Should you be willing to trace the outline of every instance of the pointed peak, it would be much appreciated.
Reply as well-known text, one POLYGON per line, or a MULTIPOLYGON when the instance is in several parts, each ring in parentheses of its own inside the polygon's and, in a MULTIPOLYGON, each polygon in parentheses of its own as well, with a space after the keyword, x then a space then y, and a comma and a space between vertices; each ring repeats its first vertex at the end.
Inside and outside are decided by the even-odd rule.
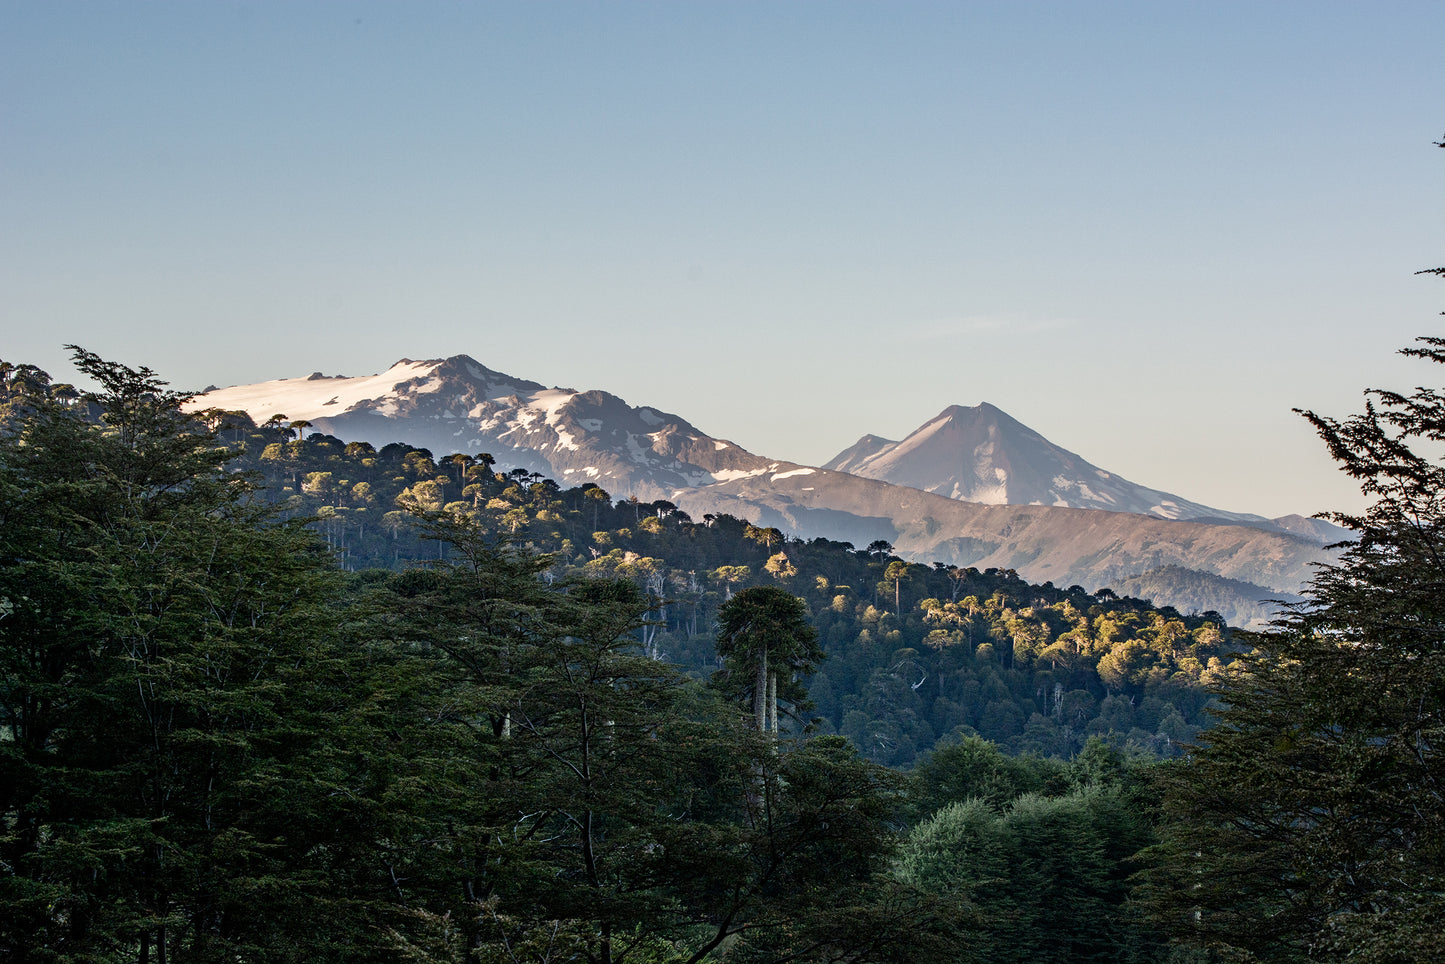
POLYGON ((422 360, 403 359, 395 364, 392 370, 408 366, 422 377, 458 379, 484 386, 489 390, 509 389, 521 393, 527 393, 544 390, 546 386, 525 379, 521 379, 487 367, 468 354, 458 354, 445 357, 422 360))
POLYGON ((481 368, 485 368, 471 356, 466 354, 458 354, 449 356, 438 363, 445 366, 473 366, 481 368))
POLYGON ((956 404, 946 407, 932 421, 936 422, 946 418, 971 421, 983 419, 1012 419, 1007 413, 987 401, 984 401, 975 406, 968 406, 956 404))

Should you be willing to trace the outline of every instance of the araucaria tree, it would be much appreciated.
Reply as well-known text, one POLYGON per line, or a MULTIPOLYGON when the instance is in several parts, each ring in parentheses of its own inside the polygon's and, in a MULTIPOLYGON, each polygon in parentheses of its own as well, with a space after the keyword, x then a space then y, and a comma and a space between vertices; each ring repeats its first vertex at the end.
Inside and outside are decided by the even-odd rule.
MULTIPOLYGON (((1355 533, 1338 562, 1319 571, 1308 601, 1292 611, 1273 632, 1256 637, 1244 671, 1219 687, 1220 722, 1166 779, 1164 863, 1149 887, 1155 918, 1181 942, 1209 947, 1233 959, 1281 961, 1335 959, 1370 962, 1412 962, 1445 958, 1445 759, 1445 470, 1436 459, 1445 436, 1445 392, 1422 388, 1412 394, 1368 391, 1365 412, 1343 421, 1304 411, 1346 473, 1357 479, 1371 501, 1365 512, 1332 517, 1355 533)), ((1445 364, 1445 338, 1423 338, 1402 354, 1445 364)))
POLYGON ((755 586, 739 593, 719 608, 717 651, 727 662, 725 673, 731 689, 741 696, 750 695, 757 730, 777 733, 779 700, 792 705, 794 715, 810 707, 799 677, 813 673, 824 657, 816 632, 808 621, 805 601, 775 586, 755 586))

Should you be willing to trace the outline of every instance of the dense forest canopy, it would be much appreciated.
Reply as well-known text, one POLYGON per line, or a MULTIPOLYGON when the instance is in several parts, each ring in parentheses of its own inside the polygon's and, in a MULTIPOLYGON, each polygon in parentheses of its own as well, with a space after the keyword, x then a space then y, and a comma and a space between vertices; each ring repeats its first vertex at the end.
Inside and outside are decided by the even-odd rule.
POLYGON ((748 726, 743 712, 638 645, 652 602, 632 580, 555 573, 554 560, 425 499, 427 486, 409 486, 410 516, 428 557, 422 566, 347 574, 307 520, 284 517, 247 473, 234 471, 237 455, 147 369, 132 370, 77 350, 77 363, 102 389, 83 398, 48 387, 41 372, 6 370, 6 431, 0 456, 0 956, 19 961, 468 960, 700 961, 725 949, 731 961, 936 959, 958 923, 956 909, 887 874, 902 780, 835 737, 796 742, 748 726))
MULTIPOLYGON (((1307 413, 1333 452, 1376 500, 1368 514, 1338 520, 1361 535, 1274 633, 1242 636, 1213 614, 1183 614, 1109 592, 1025 584, 1014 572, 907 563, 889 545, 802 541, 724 514, 695 521, 667 502, 616 501, 593 484, 568 489, 528 471, 498 471, 491 458, 342 442, 279 416, 260 426, 239 412, 186 413, 158 376, 74 349, 78 368, 101 388, 82 394, 29 365, 0 365, 0 957, 13 961, 290 960, 784 962, 1300 959, 1423 960, 1438 953, 1440 731, 1439 468, 1410 446, 1439 440, 1445 397, 1377 392, 1366 414, 1343 423, 1307 413)), ((1445 362, 1445 340, 1408 353, 1445 362)))
POLYGON ((607 576, 633 581, 655 605, 639 636, 646 650, 703 679, 719 669, 714 648, 719 608, 747 587, 774 586, 802 598, 827 656, 809 682, 818 732, 846 734, 872 760, 905 767, 940 741, 976 733, 1018 752, 1071 757, 1095 734, 1159 757, 1172 755, 1208 721, 1205 686, 1234 659, 1230 630, 1215 613, 1181 614, 1137 598, 1026 583, 1013 572, 906 563, 881 541, 863 548, 824 539, 802 541, 724 514, 694 520, 667 501, 615 500, 593 483, 569 488, 522 468, 499 472, 491 456, 432 452, 397 443, 380 448, 310 432, 280 416, 259 427, 243 412, 210 412, 209 423, 236 456, 232 467, 254 471, 284 518, 308 518, 347 570, 398 569, 446 554, 445 543, 426 539, 411 522, 417 512, 463 512, 485 531, 552 558, 545 579, 607 576))
POLYGON ((1094 735, 1151 755, 1171 756, 1209 720, 1205 687, 1235 659, 1230 629, 1216 613, 1182 614, 1135 597, 1026 583, 1013 572, 906 563, 883 541, 863 548, 824 539, 803 541, 725 514, 694 520, 666 501, 615 500, 593 483, 566 489, 532 471, 498 471, 490 455, 442 454, 397 443, 380 448, 313 433, 279 415, 259 427, 242 412, 208 412, 204 417, 233 457, 229 468, 253 472, 282 519, 308 519, 346 570, 403 569, 449 551, 412 524, 417 512, 463 512, 485 531, 552 559, 544 579, 609 576, 633 581, 654 604, 649 621, 637 632, 646 650, 703 679, 719 669, 714 644, 719 608, 740 591, 756 586, 775 586, 801 598, 828 658, 817 666, 808 685, 819 732, 847 735, 871 760, 904 767, 938 743, 977 733, 1017 753, 1071 757, 1094 735))

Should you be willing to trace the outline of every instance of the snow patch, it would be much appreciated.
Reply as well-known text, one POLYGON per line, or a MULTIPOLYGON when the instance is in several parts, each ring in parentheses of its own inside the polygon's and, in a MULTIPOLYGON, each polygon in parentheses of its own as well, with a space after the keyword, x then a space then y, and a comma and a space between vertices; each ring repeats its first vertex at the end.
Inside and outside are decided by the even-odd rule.
POLYGON ((708 474, 715 482, 727 482, 756 477, 764 474, 771 469, 742 470, 738 469, 730 469, 716 471, 708 474))
POLYGON ((645 423, 652 426, 659 426, 664 424, 666 420, 649 408, 642 408, 637 410, 639 418, 645 423))
POLYGON ((545 413, 545 424, 555 432, 559 440, 557 448, 569 451, 576 451, 579 447, 575 437, 561 424, 562 410, 569 401, 575 396, 575 392, 553 389, 534 393, 530 398, 529 413, 539 409, 545 413))
POLYGON ((984 485, 972 490, 970 501, 983 504, 998 505, 1004 505, 1008 504, 1006 488, 1002 485, 996 486, 988 486, 984 485))
POLYGON ((811 468, 803 468, 774 474, 771 478, 771 481, 776 482, 780 480, 792 477, 810 475, 815 473, 815 469, 811 468))
POLYGON ((432 373, 440 363, 406 361, 393 366, 384 372, 367 376, 330 378, 321 380, 283 379, 216 390, 194 398, 185 407, 191 411, 214 407, 230 410, 244 410, 259 422, 281 412, 293 420, 313 418, 333 414, 337 407, 344 409, 393 393, 403 384, 432 373))
POLYGON ((1114 495, 1106 491, 1100 492, 1096 492, 1084 482, 1077 482, 1076 484, 1080 499, 1104 504, 1113 505, 1117 502, 1114 495))
POLYGON ((724 450, 730 447, 730 443, 720 440, 714 440, 715 450, 720 451, 724 450))

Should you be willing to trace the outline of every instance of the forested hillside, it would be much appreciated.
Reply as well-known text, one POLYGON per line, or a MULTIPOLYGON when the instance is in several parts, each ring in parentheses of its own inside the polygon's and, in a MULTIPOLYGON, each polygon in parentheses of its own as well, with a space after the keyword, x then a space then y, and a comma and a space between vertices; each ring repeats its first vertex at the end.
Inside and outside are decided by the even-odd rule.
MULTIPOLYGON (((1445 396, 1377 393, 1380 406, 1345 423, 1307 415, 1377 501, 1365 516, 1339 518, 1361 535, 1279 630, 1236 652, 1222 623, 1076 587, 1030 586, 1011 572, 907 564, 886 546, 794 541, 727 515, 694 521, 666 503, 613 502, 603 492, 395 445, 378 452, 286 427, 188 415, 156 377, 76 351, 77 364, 102 390, 82 395, 29 366, 0 366, 0 959, 20 961, 346 961, 804 964, 1005 961, 1421 960, 1438 958, 1440 662, 1438 467, 1409 444, 1434 437, 1445 396)), ((1445 363, 1445 339, 1410 353, 1445 363)))
POLYGON ((482 530, 553 558, 545 577, 602 576, 630 579, 655 606, 640 636, 646 651, 702 678, 718 669, 713 647, 717 606, 748 585, 776 585, 804 599, 829 657, 810 682, 820 732, 845 734, 873 760, 904 767, 941 739, 976 733, 1013 751, 1069 757, 1095 734, 1155 755, 1170 755, 1208 721, 1203 687, 1232 659, 1228 628, 1217 614, 1185 615, 1136 599, 1024 582, 1013 572, 906 563, 881 541, 863 548, 824 539, 803 542, 724 514, 695 520, 668 502, 615 501, 592 483, 566 489, 533 472, 497 473, 486 455, 439 454, 398 444, 377 449, 292 427, 256 427, 243 414, 212 415, 221 437, 239 456, 235 464, 255 470, 289 517, 310 518, 347 569, 399 568, 446 553, 411 525, 412 512, 454 510, 476 519, 482 530))
MULTIPOLYGON (((212 435, 154 376, 77 352, 78 364, 103 390, 83 397, 33 369, 0 366, 5 392, 0 467, 0 958, 17 961, 319 961, 860 962, 960 961, 991 942, 1007 946, 1020 920, 1046 911, 1023 877, 1007 898, 992 879, 960 877, 924 842, 897 865, 903 827, 933 810, 987 791, 987 810, 1016 828, 1027 805, 1034 830, 1099 841, 1118 818, 1130 829, 1074 878, 1081 914, 1057 914, 1026 946, 1073 946, 1093 957, 1123 943, 1149 959, 1162 947, 1148 929, 1124 916, 1121 859, 1153 831, 1137 800, 1138 773, 1098 741, 1075 762, 1012 760, 978 736, 953 741, 910 778, 863 758, 843 735, 802 736, 776 712, 808 714, 804 676, 826 658, 807 611, 858 612, 859 653, 874 645, 896 661, 909 616, 903 593, 943 578, 954 591, 916 607, 933 649, 978 663, 970 676, 935 659, 949 679, 1022 680, 1068 658, 1003 644, 994 621, 1041 627, 1079 595, 1028 588, 1008 574, 911 572, 882 547, 793 546, 734 519, 693 526, 661 506, 611 505, 597 494, 558 492, 541 480, 458 473, 471 507, 447 502, 435 463, 414 452, 394 460, 414 473, 376 474, 407 512, 370 534, 333 499, 312 516, 305 500, 335 493, 306 457, 352 472, 324 438, 275 442, 259 430, 260 462, 301 487, 277 503, 240 467, 245 428, 212 435), (705 566, 713 534, 738 553, 689 595, 665 596, 666 567, 602 537, 652 540, 688 565, 705 566), (781 585, 806 578, 788 552, 841 575, 876 577, 868 591, 814 580, 813 605, 781 585), (591 513, 588 548, 565 559, 536 550, 591 513), (712 679, 705 686, 660 657, 672 643, 712 679), (1009 912, 976 913, 971 895, 984 887, 1009 912), (700 632, 716 617, 721 661, 700 632), (337 559, 391 564, 346 571, 337 559)), ((1128 622, 1123 608, 1104 606, 1095 620, 1128 622)), ((911 662, 892 672, 912 692, 911 662)), ((1119 692, 1148 681, 1118 678, 1119 692)))
POLYGON ((1301 596, 1178 566, 1165 566, 1113 582, 1109 588, 1119 594, 1151 599, 1188 597, 1199 600, 1207 609, 1218 612, 1230 626, 1254 628, 1265 626, 1278 617, 1283 606, 1300 602, 1301 596), (1246 600, 1257 600, 1251 604, 1246 600))

